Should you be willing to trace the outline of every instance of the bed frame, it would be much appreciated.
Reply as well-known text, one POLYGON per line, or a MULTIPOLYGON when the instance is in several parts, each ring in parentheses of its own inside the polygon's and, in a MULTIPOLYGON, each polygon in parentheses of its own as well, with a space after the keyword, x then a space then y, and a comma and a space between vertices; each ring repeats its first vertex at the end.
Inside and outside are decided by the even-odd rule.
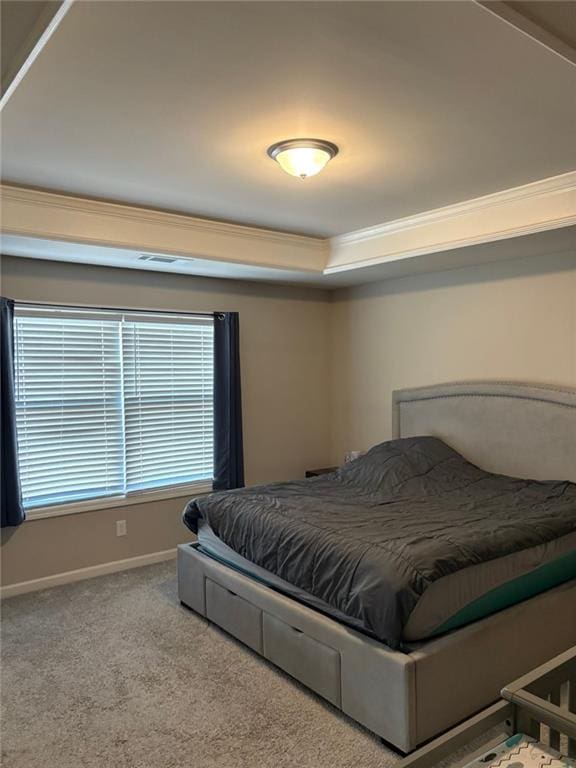
MULTIPOLYGON (((576 644, 576 581, 572 581, 447 635, 408 646, 405 653, 396 651, 200 553, 194 543, 179 546, 178 559, 179 595, 181 602, 231 634, 391 744, 406 753, 496 701, 502 686, 576 644)), ((394 437, 433 435, 441 438, 469 460, 490 471, 522 477, 576 481, 576 389, 529 384, 494 382, 467 382, 396 391, 393 396, 394 437)))

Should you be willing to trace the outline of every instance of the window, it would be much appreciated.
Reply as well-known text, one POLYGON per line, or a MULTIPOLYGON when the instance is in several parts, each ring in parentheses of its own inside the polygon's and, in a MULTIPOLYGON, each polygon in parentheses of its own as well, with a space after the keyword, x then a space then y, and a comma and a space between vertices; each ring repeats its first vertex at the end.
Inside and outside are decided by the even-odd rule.
POLYGON ((110 496, 123 496, 148 490, 213 479, 213 321, 208 317, 121 312, 16 307, 15 325, 16 402, 20 472, 24 505, 28 508, 110 496))

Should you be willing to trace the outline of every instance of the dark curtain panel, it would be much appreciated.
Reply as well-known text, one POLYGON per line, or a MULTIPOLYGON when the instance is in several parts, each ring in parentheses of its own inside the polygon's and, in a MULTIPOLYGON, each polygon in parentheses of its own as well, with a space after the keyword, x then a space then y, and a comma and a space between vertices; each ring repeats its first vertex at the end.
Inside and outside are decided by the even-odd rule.
POLYGON ((228 490, 244 486, 243 442, 242 425, 241 388, 239 344, 239 321, 238 312, 214 314, 214 486, 214 490, 228 490))
POLYGON ((14 351, 13 328, 14 302, 0 297, 0 380, 1 460, 0 479, 1 527, 16 526, 22 523, 25 518, 21 497, 18 463, 14 381, 14 351))

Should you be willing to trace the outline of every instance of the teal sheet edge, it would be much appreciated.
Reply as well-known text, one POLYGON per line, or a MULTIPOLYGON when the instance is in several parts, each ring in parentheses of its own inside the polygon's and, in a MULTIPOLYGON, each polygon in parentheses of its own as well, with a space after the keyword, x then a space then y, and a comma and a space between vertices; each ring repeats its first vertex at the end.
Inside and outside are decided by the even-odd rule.
MULTIPOLYGON (((576 549, 534 570, 514 579, 484 594, 461 609, 427 636, 426 639, 446 633, 489 616, 563 583, 576 578, 576 549)), ((208 549, 196 543, 195 548, 221 563, 273 589, 270 584, 235 564, 231 564, 208 549)), ((354 628, 371 637, 375 636, 364 629, 354 628)))
POLYGON ((430 636, 434 636, 448 632, 488 616, 572 579, 576 578, 576 549, 530 572, 516 578, 490 591, 467 605, 452 616, 435 630, 430 636))

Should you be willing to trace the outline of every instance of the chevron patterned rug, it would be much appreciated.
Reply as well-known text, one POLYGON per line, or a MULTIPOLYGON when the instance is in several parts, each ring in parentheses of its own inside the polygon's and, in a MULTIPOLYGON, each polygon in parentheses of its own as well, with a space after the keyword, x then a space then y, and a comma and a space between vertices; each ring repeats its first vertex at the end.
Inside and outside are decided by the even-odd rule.
POLYGON ((468 763, 466 768, 571 768, 576 767, 576 760, 564 757, 556 750, 522 734, 516 734, 472 762, 468 763))

